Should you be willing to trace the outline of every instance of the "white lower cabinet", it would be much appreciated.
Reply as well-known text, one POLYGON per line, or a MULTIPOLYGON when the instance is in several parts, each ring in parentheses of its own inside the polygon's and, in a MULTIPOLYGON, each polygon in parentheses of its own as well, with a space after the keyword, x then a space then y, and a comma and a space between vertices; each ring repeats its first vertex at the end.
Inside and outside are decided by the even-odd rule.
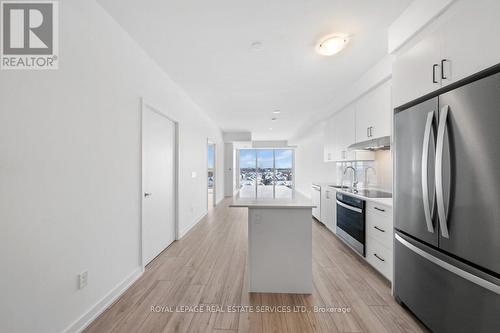
POLYGON ((366 237, 366 260, 376 269, 389 280, 392 281, 392 276, 393 258, 392 249, 388 248, 378 241, 370 237, 366 237))
POLYGON ((392 281, 393 263, 393 232, 392 211, 392 207, 383 205, 369 201, 367 201, 366 206, 366 260, 376 269, 389 280, 392 281))
POLYGON ((335 233, 336 231, 336 190, 331 187, 322 187, 322 208, 321 213, 322 217, 321 222, 330 230, 335 233))
POLYGON ((318 186, 313 186, 311 195, 312 201, 315 206, 315 207, 312 208, 312 216, 316 218, 316 219, 320 221, 321 219, 321 188, 318 186))

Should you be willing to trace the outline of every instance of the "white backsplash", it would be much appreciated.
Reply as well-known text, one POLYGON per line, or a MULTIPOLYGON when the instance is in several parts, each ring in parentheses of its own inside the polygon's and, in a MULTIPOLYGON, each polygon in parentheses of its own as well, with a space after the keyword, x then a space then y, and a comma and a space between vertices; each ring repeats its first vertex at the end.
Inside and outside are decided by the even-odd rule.
MULTIPOLYGON (((344 162, 342 163, 336 163, 336 177, 338 185, 342 182, 343 170, 348 166, 352 166, 357 170, 358 180, 359 182, 358 187, 365 187, 367 183, 365 177, 365 172, 366 168, 371 167, 375 169, 375 173, 371 168, 366 173, 368 180, 368 186, 371 188, 377 188, 385 191, 392 192, 392 159, 390 151, 377 151, 375 154, 375 161, 344 162)), ((350 172, 349 170, 344 179, 344 185, 350 185, 352 178, 351 170, 350 172)))

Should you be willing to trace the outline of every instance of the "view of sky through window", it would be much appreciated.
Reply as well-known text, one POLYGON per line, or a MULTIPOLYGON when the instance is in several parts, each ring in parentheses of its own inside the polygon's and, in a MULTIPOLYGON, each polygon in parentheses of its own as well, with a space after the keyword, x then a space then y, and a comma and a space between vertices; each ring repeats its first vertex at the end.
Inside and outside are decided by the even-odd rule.
POLYGON ((289 149, 242 149, 239 151, 240 161, 240 196, 245 197, 282 197, 291 195, 293 188, 293 150, 289 149))

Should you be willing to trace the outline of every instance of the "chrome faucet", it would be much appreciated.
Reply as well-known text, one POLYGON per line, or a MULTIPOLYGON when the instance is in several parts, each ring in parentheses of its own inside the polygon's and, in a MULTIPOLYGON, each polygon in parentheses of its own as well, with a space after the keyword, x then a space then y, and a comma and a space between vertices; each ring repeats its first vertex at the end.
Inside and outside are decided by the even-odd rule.
POLYGON ((372 166, 367 166, 364 171, 364 188, 368 188, 368 182, 369 184, 368 177, 368 170, 370 170, 370 168, 373 172, 375 176, 376 175, 376 171, 375 168, 371 167, 372 166))
POLYGON ((343 187, 345 175, 349 169, 352 170, 353 178, 352 176, 351 188, 354 190, 352 191, 357 191, 357 187, 358 181, 357 172, 355 168, 351 166, 346 166, 348 167, 345 167, 343 174, 341 186, 343 187))

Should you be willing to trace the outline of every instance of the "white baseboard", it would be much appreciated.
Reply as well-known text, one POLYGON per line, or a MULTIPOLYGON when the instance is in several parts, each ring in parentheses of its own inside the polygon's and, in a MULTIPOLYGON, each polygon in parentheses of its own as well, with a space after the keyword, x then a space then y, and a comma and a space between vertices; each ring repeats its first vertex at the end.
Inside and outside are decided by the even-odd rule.
POLYGON ((101 314, 110 306, 143 274, 143 269, 139 267, 128 276, 124 280, 119 283, 106 295, 98 302, 93 306, 84 314, 62 332, 66 333, 81 332, 88 326, 101 314))
POLYGON ((180 239, 185 235, 197 224, 206 216, 208 212, 205 211, 201 216, 196 219, 188 226, 179 232, 179 235, 178 239, 180 239))

